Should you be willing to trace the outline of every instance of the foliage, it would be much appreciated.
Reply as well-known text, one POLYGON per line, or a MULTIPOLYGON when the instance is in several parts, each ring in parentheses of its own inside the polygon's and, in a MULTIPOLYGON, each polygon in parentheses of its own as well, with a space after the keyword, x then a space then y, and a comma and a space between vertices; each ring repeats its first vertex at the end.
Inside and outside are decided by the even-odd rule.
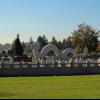
POLYGON ((67 48, 72 48, 72 42, 71 37, 66 38, 68 39, 64 39, 61 41, 59 40, 58 42, 57 39, 54 37, 53 36, 51 43, 58 47, 60 50, 63 50, 67 48))
POLYGON ((43 36, 39 36, 37 39, 37 41, 40 45, 40 50, 41 52, 42 48, 48 44, 48 40, 44 34, 43 36))
POLYGON ((57 42, 57 46, 59 50, 62 50, 63 46, 61 41, 60 40, 57 42))
POLYGON ((5 57, 7 55, 5 50, 3 50, 1 54, 2 57, 5 57))
POLYGON ((26 43, 24 53, 24 55, 31 56, 33 56, 32 51, 32 49, 29 43, 26 43))
POLYGON ((53 35, 51 42, 53 45, 57 46, 57 41, 55 37, 53 35))
POLYGON ((78 44, 75 49, 79 55, 79 53, 82 53, 82 50, 79 46, 78 44))
MULTIPOLYGON (((37 39, 37 41, 40 45, 40 50, 38 51, 41 51, 43 47, 47 45, 49 43, 51 43, 56 46, 57 46, 60 51, 61 51, 68 48, 74 48, 77 52, 78 53, 80 54, 83 53, 85 47, 87 47, 89 52, 89 53, 98 51, 99 53, 100 49, 100 45, 97 44, 100 44, 98 40, 100 32, 93 27, 85 23, 81 23, 83 24, 78 25, 78 28, 72 32, 72 37, 68 36, 70 37, 65 37, 64 40, 63 38, 61 42, 61 40, 57 40, 57 39, 58 38, 53 36, 51 41, 49 42, 48 41, 48 40, 45 35, 41 36, 40 35, 37 39)), ((18 55, 22 56, 23 54, 23 53, 28 55, 32 55, 32 50, 31 46, 32 46, 34 42, 31 36, 29 43, 28 44, 29 45, 26 45, 27 43, 22 42, 21 44, 20 40, 19 35, 17 35, 17 38, 13 41, 11 50, 10 50, 7 48, 9 51, 8 50, 8 55, 13 56, 18 55)), ((4 56, 6 54, 2 53, 0 56, 4 56)), ((2 46, 2 45, 0 46, 1 48, 2 46)), ((52 54, 52 53, 53 52, 49 53, 52 54)))
POLYGON ((17 37, 12 44, 12 48, 13 56, 17 55, 18 56, 22 56, 23 54, 24 49, 20 41, 19 35, 17 35, 17 37))
POLYGON ((69 36, 66 41, 67 43, 67 47, 65 48, 73 48, 72 45, 72 37, 69 36))
POLYGON ((24 51, 23 54, 29 56, 33 56, 32 47, 32 46, 34 42, 31 36, 30 39, 28 43, 25 43, 24 47, 24 51))
POLYGON ((97 45, 98 47, 98 42, 99 34, 100 32, 95 29, 91 26, 88 25, 84 23, 83 23, 79 25, 78 24, 78 29, 73 32, 72 33, 72 42, 75 49, 78 45, 79 46, 81 50, 79 51, 83 51, 85 46, 88 48, 89 52, 93 52, 96 51, 97 45))
POLYGON ((22 45, 23 51, 24 51, 26 46, 24 42, 24 40, 21 45, 22 45))

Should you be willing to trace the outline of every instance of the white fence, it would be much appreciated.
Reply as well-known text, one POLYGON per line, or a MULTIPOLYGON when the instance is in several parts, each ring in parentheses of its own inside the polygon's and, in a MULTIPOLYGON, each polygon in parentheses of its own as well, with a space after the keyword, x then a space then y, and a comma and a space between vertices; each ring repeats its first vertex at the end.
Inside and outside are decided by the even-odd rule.
POLYGON ((75 62, 68 63, 64 62, 49 62, 45 63, 37 62, 36 63, 30 62, 0 62, 0 68, 5 68, 3 67, 7 68, 11 68, 12 67, 17 68, 21 67, 24 68, 33 67, 31 68, 45 67, 100 67, 100 63, 96 62, 95 63, 93 62, 89 62, 85 63, 87 62, 81 63, 83 62, 78 63, 80 62, 76 63, 77 62, 73 63, 75 62))
POLYGON ((19 62, 21 63, 17 62, 19 63, 11 62, 7 62, 5 63, 0 63, 0 76, 41 76, 45 75, 43 76, 50 75, 80 75, 95 74, 100 74, 100 63, 73 63, 57 62, 47 63, 43 63, 37 62, 39 63, 32 63, 34 62, 30 63, 30 62, 25 63, 25 62, 23 63, 19 62))

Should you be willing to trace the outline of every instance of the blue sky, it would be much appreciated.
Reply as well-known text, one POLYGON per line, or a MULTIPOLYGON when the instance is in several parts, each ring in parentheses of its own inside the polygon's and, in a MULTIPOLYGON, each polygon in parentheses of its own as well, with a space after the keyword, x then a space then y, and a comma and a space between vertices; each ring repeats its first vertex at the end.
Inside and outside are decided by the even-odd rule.
POLYGON ((29 41, 29 38, 32 37, 35 42, 36 40, 36 38, 40 35, 41 35, 45 34, 48 39, 51 40, 52 36, 55 36, 59 41, 59 39, 61 40, 66 37, 72 34, 70 33, 74 31, 73 30, 77 28, 77 24, 79 24, 83 22, 85 22, 88 24, 92 25, 96 28, 99 29, 100 27, 100 0, 0 0, 0 43, 4 43, 8 42, 10 43, 16 38, 16 34, 19 33, 20 35, 21 41, 29 41))

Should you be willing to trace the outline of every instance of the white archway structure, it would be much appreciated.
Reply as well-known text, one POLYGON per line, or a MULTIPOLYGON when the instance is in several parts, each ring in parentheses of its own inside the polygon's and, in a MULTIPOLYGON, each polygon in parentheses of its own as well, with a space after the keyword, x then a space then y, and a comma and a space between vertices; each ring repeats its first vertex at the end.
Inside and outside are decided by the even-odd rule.
POLYGON ((68 48, 64 50, 62 54, 63 59, 66 59, 67 58, 69 53, 72 53, 74 58, 75 57, 76 57, 77 54, 75 50, 71 48, 68 48))
POLYGON ((37 57, 46 57, 49 51, 53 51, 55 53, 55 57, 58 61, 58 58, 60 60, 64 60, 68 58, 68 54, 71 53, 72 53, 74 57, 77 55, 77 54, 74 49, 70 48, 65 49, 63 52, 60 52, 59 50, 55 45, 51 44, 46 45, 41 51, 40 53, 39 51, 40 47, 38 43, 34 43, 32 46, 33 51, 33 55, 35 55, 37 57))
POLYGON ((59 52, 58 48, 54 45, 53 44, 49 44, 43 48, 41 52, 41 54, 43 57, 47 56, 47 55, 49 51, 53 51, 55 54, 55 56, 59 56, 59 52))

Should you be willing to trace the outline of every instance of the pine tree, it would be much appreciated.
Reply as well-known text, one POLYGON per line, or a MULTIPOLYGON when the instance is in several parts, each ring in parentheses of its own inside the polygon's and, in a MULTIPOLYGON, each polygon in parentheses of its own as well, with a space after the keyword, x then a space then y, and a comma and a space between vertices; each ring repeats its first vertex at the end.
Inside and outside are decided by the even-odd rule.
POLYGON ((19 34, 18 34, 16 39, 14 41, 12 45, 12 48, 13 56, 22 56, 23 55, 23 51, 24 51, 23 47, 20 41, 19 34))

